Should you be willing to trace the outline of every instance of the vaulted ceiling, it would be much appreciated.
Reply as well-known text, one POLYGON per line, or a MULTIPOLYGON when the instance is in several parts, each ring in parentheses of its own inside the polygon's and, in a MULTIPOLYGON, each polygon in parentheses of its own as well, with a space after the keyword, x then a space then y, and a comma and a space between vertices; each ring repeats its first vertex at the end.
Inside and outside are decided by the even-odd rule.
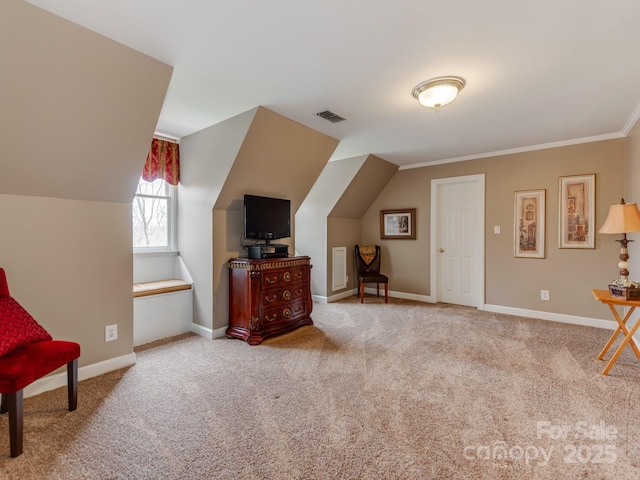
POLYGON ((475 158, 495 154, 625 136, 640 114, 640 63, 638 59, 640 40, 640 3, 636 0, 543 0, 525 3, 500 0, 443 2, 407 0, 388 1, 368 0, 307 2, 283 0, 245 2, 214 0, 27 0, 36 5, 175 67, 156 131, 180 138, 260 105, 341 141, 332 159, 372 154, 403 167, 475 158), (446 75, 462 76, 468 83, 453 103, 435 111, 420 106, 410 93, 414 86, 426 79, 446 75), (328 109, 348 120, 332 124, 315 114, 328 109))

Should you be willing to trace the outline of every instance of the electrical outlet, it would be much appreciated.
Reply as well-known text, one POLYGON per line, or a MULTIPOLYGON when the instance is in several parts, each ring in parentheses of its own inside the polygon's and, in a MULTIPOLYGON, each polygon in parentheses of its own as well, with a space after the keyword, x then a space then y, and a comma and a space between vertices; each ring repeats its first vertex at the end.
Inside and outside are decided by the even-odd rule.
POLYGON ((105 342, 108 342, 112 341, 117 340, 118 336, 117 329, 117 324, 112 324, 114 325, 105 326, 105 342))
POLYGON ((548 301, 550 300, 549 291, 547 290, 541 290, 540 295, 541 293, 541 300, 548 301))

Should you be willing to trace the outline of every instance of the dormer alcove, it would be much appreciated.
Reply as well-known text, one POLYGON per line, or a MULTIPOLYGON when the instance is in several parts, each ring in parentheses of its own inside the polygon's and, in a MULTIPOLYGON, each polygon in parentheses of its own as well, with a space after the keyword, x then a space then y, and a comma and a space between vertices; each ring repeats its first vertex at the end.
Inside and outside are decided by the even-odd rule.
POLYGON ((373 155, 364 155, 356 157, 328 162, 296 215, 296 223, 298 230, 296 245, 312 257, 315 265, 321 267, 312 269, 312 293, 316 301, 328 301, 333 297, 340 297, 350 293, 355 287, 353 275, 348 275, 353 269, 353 246, 361 241, 361 219, 371 205, 398 170, 398 166, 373 155), (332 251, 333 247, 346 247, 345 262, 344 269, 349 278, 344 283, 344 288, 333 290, 333 266, 332 251))
MULTIPOLYGON (((245 193, 290 199, 293 217, 337 146, 339 141, 262 107, 258 107, 181 139, 181 182, 179 187, 178 240, 181 255, 194 279, 194 322, 201 335, 208 336, 222 336, 228 322, 228 259, 246 255, 241 246, 242 224, 242 199, 245 193)), ((297 230, 292 217, 292 237, 281 242, 288 244, 290 253, 297 251, 297 230)))

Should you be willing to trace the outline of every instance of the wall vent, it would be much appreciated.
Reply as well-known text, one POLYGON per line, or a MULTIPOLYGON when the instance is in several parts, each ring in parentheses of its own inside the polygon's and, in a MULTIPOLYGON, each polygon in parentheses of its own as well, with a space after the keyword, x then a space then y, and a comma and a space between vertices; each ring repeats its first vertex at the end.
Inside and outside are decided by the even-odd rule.
POLYGON ((328 110, 326 111, 320 112, 316 114, 318 116, 333 123, 337 123, 345 120, 347 119, 341 116, 340 116, 335 113, 328 110))
POLYGON ((346 255, 347 251, 346 247, 332 247, 332 290, 334 291, 346 288, 348 284, 347 267, 346 255))

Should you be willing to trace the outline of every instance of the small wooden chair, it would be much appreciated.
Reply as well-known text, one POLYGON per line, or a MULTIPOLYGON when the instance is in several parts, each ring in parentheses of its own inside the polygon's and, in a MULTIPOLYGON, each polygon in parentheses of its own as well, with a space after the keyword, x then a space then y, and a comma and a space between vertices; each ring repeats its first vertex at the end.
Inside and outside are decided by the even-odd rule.
POLYGON ((366 283, 377 283, 377 295, 379 298, 379 285, 384 283, 385 295, 385 303, 388 303, 388 277, 380 273, 380 245, 374 245, 366 246, 362 245, 355 245, 355 250, 356 264, 358 283, 358 292, 360 299, 360 303, 364 302, 364 287, 366 283))
POLYGON ((80 347, 78 343, 52 339, 48 332, 37 323, 10 295, 4 269, 0 268, 0 392, 1 396, 0 413, 8 413, 9 419, 10 451, 11 457, 18 457, 23 451, 23 389, 38 379, 66 364, 67 368, 68 398, 69 412, 77 409, 78 376, 78 359, 80 355, 80 347))

